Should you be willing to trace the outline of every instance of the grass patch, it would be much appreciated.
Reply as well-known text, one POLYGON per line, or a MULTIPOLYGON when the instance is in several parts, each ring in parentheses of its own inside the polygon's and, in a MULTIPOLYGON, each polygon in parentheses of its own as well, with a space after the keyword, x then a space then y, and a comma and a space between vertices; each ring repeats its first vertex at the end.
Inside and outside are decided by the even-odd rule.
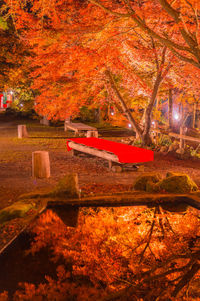
POLYGON ((126 128, 112 125, 113 124, 107 123, 86 123, 90 126, 95 127, 99 130, 110 130, 117 131, 126 130, 126 128))
POLYGON ((13 142, 14 144, 23 145, 27 145, 38 146, 41 148, 45 147, 43 148, 56 149, 54 148, 62 149, 66 148, 66 139, 62 138, 61 139, 45 138, 33 138, 29 137, 31 138, 22 138, 24 139, 13 138, 13 142))
POLYGON ((31 155, 31 151, 25 151, 21 152, 17 151, 13 152, 12 150, 8 151, 1 151, 0 154, 0 162, 5 163, 21 161, 25 159, 29 159, 31 155))

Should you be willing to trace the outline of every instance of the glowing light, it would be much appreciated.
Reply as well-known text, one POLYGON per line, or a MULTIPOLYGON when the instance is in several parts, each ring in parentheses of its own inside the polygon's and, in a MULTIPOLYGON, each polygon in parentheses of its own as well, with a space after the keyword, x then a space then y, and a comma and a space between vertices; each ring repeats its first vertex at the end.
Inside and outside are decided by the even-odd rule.
POLYGON ((111 112, 112 117, 114 114, 114 112, 111 112))
POLYGON ((174 114, 174 118, 175 120, 179 120, 179 116, 176 112, 176 114, 174 114))
POLYGON ((128 126, 130 129, 132 127, 130 123, 129 122, 128 126))
POLYGON ((14 92, 12 91, 10 91, 10 93, 12 96, 14 92))
POLYGON ((155 121, 152 121, 152 124, 155 125, 155 121))

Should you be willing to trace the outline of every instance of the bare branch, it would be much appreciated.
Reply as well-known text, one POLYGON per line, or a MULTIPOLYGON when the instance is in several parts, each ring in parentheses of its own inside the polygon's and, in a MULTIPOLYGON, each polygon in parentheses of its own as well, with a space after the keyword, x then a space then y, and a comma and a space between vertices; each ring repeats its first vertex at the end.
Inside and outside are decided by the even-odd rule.
POLYGON ((180 27, 180 32, 183 38, 187 44, 189 46, 190 50, 189 52, 194 54, 196 58, 200 61, 200 51, 199 51, 197 42, 193 35, 189 33, 186 26, 185 26, 182 18, 180 12, 179 12, 172 7, 167 0, 158 0, 161 5, 166 12, 174 19, 177 24, 179 24, 181 21, 183 26, 180 27))
POLYGON ((97 6, 101 8, 106 12, 113 15, 125 18, 130 17, 130 14, 123 14, 113 11, 106 7, 101 3, 97 0, 89 0, 89 2, 90 2, 97 6))
MULTIPOLYGON (((119 13, 111 10, 112 9, 107 8, 97 0, 88 0, 92 3, 97 6, 102 8, 106 12, 115 16, 126 18, 130 18, 144 31, 154 38, 158 39, 159 41, 165 45, 181 60, 191 64, 198 68, 200 68, 200 51, 199 51, 197 42, 189 35, 183 27, 179 30, 188 46, 184 46, 176 43, 168 38, 166 38, 160 35, 146 25, 145 21, 144 21, 133 11, 131 6, 132 13, 124 14, 119 13), (194 55, 197 59, 197 61, 178 52, 177 50, 185 51, 189 53, 194 55)), ((171 7, 169 3, 165 0, 159 0, 160 3, 165 10, 172 16, 173 16, 174 20, 179 23, 181 20, 179 13, 171 7)), ((128 0, 126 1, 128 4, 128 0)), ((130 12, 130 7, 129 10, 130 12)))
POLYGON ((158 73, 159 69, 159 63, 157 51, 155 45, 154 39, 151 37, 152 48, 153 48, 155 56, 155 60, 157 71, 158 73))
POLYGON ((141 138, 142 132, 140 128, 135 120, 131 114, 124 101, 122 96, 117 88, 111 73, 109 70, 106 70, 105 73, 106 77, 107 77, 114 92, 122 107, 123 111, 125 115, 132 125, 133 127, 141 138))
POLYGON ((141 254, 140 260, 139 262, 141 263, 143 259, 145 252, 148 247, 150 243, 153 231, 155 225, 155 221, 156 215, 158 212, 158 207, 156 207, 154 211, 153 221, 148 235, 148 239, 144 249, 143 250, 141 254))
POLYGON ((192 266, 190 270, 186 273, 184 275, 177 285, 176 286, 172 294, 173 297, 176 297, 177 295, 184 286, 188 284, 195 275, 199 270, 200 268, 200 263, 199 265, 196 261, 192 266))

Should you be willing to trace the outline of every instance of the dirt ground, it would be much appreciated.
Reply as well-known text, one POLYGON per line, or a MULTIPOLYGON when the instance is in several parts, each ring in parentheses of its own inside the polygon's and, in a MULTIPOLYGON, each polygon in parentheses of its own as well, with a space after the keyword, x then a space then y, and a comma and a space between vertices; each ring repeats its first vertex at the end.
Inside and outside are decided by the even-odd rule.
MULTIPOLYGON (((0 117, 0 209, 1 209, 16 201, 19 195, 28 192, 39 190, 51 189, 66 173, 73 172, 78 174, 79 181, 79 185, 83 192, 86 190, 92 194, 112 191, 112 187, 126 190, 130 188, 135 178, 141 174, 141 171, 125 171, 121 173, 114 173, 108 169, 108 163, 104 160, 94 157, 87 157, 84 155, 73 157, 69 157, 66 147, 66 139, 68 134, 64 132, 63 127, 48 127, 40 125, 38 121, 31 121, 16 119, 10 116, 5 117, 1 112, 0 117), (51 171, 51 177, 48 179, 33 179, 31 175, 32 163, 32 151, 43 150, 49 151, 51 171), (17 138, 17 124, 27 124, 29 138, 21 139, 17 138)), ((170 154, 165 155, 155 152, 153 162, 144 163, 144 172, 159 172, 164 176, 167 171, 181 172, 190 175, 193 180, 200 186, 200 160, 196 159, 179 160, 170 154)), ((123 135, 127 135, 127 132, 118 132, 114 134, 108 131, 99 130, 100 138, 121 140, 123 135), (119 137, 113 138, 114 135, 119 137)))

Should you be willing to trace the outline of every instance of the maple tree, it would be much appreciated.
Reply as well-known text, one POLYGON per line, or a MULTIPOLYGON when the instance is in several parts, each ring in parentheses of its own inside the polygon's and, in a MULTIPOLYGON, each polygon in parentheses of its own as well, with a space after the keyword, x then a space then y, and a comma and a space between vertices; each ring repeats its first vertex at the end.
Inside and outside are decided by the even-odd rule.
MULTIPOLYGON (((199 77, 199 1, 175 1, 171 3, 165 0, 157 1, 126 1, 122 2, 112 1, 96 1, 91 0, 90 2, 96 5, 102 9, 107 13, 119 18, 126 20, 128 18, 134 21, 142 30, 158 40, 163 44, 169 48, 171 52, 175 54, 182 62, 186 62, 190 64, 185 64, 185 72, 183 72, 188 85, 188 76, 193 77, 190 83, 190 86, 197 86, 197 96, 199 91, 199 86, 197 78, 199 77)), ((169 124, 172 124, 171 120, 169 124)))
MULTIPOLYGON (((151 126, 152 115, 152 111, 156 101, 161 84, 168 74, 172 66, 173 59, 167 52, 166 47, 156 47, 155 41, 151 38, 148 42, 148 37, 145 37, 146 41, 142 43, 129 42, 132 47, 129 50, 128 55, 129 53, 128 59, 130 61, 136 58, 140 63, 137 62, 136 65, 125 62, 124 67, 125 70, 130 72, 126 77, 126 81, 124 84, 128 90, 128 87, 130 91, 130 81, 134 82, 134 77, 138 77, 142 69, 143 72, 142 81, 142 87, 137 91, 135 87, 131 89, 132 91, 128 93, 133 97, 137 93, 144 94, 147 98, 147 102, 145 106, 144 114, 142 120, 137 123, 136 123, 135 119, 128 109, 126 104, 120 92, 113 79, 111 72, 106 71, 108 76, 110 85, 115 94, 120 102, 124 112, 139 136, 143 144, 151 144, 151 139, 149 133, 151 126), (137 52, 137 44, 141 45, 140 46, 137 52), (143 125, 139 126, 139 122, 143 125), (131 73, 131 69, 134 71, 131 73)), ((139 79, 139 85, 141 80, 141 75, 139 79)), ((127 52, 127 45, 125 45, 127 52)))
POLYGON ((0 64, 0 72, 1 90, 3 90, 5 83, 8 83, 9 79, 9 72, 16 66, 14 62, 12 62, 12 59, 16 58, 16 55, 12 53, 12 46, 14 41, 12 35, 8 34, 8 32, 4 30, 0 30, 1 51, 0 64))
POLYGON ((163 48, 155 42, 153 38, 146 35, 142 36, 141 32, 135 29, 129 21, 117 20, 111 16, 105 23, 105 12, 100 9, 97 15, 95 8, 85 2, 66 2, 69 11, 60 10, 60 4, 54 3, 53 8, 49 7, 49 3, 37 3, 33 1, 30 9, 22 8, 18 1, 15 8, 19 16, 17 26, 30 42, 36 54, 32 64, 35 70, 32 74, 34 81, 33 88, 39 90, 40 94, 36 100, 39 113, 50 118, 63 119, 72 114, 76 115, 81 105, 87 105, 92 102, 104 102, 106 97, 102 97, 102 90, 106 86, 107 92, 120 103, 123 112, 134 128, 144 144, 151 144, 151 139, 149 134, 152 111, 160 85, 171 67, 170 57, 165 64, 167 50, 165 46, 163 48), (129 99, 142 87, 146 86, 151 91, 145 91, 149 102, 145 111, 145 119, 143 130, 128 109, 120 89, 125 88, 129 91, 129 99), (137 66, 139 59, 141 67, 149 74, 152 67, 151 83, 149 88, 137 70, 137 66), (114 77, 119 77, 122 82, 119 88, 117 84, 114 77), (124 50, 128 43, 130 49, 124 50), (160 54, 156 48, 162 48, 160 54), (155 66, 150 63, 153 58, 155 66), (133 92, 133 82, 136 87, 133 92), (150 55, 149 49, 153 52, 150 55), (67 17, 67 22, 64 21, 67 17))
MULTIPOLYGON (((197 79, 199 76, 199 64, 200 60, 199 43, 199 2, 195 0, 193 1, 176 1, 170 2, 166 0, 150 1, 129 1, 129 0, 121 2, 113 1, 101 1, 91 0, 90 2, 105 11, 106 13, 125 20, 130 19, 142 30, 147 33, 152 37, 158 40, 163 44, 168 47, 173 54, 183 62, 188 64, 184 65, 184 71, 185 81, 188 83, 189 78, 191 78, 190 85, 194 91, 194 86, 198 87, 196 88, 197 96, 199 92, 199 83, 197 79)), ((172 125, 172 121, 170 119, 170 125, 172 125)), ((185 94, 182 87, 181 91, 185 94)), ((189 94, 192 94, 191 90, 189 94)), ((183 78, 183 73, 181 77, 183 78)))
MULTIPOLYGON (((39 91, 39 95, 36 100, 38 112, 50 119, 64 119, 70 115, 77 115, 81 106, 86 105, 94 105, 98 102, 103 103, 111 96, 106 97, 104 91, 106 86, 107 92, 120 103, 123 113, 129 120, 144 144, 149 144, 151 140, 149 134, 152 110, 161 84, 168 71, 172 67, 168 60, 168 67, 161 62, 165 60, 166 46, 170 51, 172 56, 178 57, 184 64, 185 77, 189 72, 186 62, 193 65, 195 73, 199 73, 197 61, 198 55, 197 47, 198 41, 198 5, 197 1, 189 2, 184 1, 173 3, 173 9, 167 1, 120 1, 81 1, 50 2, 30 2, 28 6, 17 1, 13 4, 7 1, 10 8, 8 15, 15 19, 17 31, 28 40, 36 55, 32 63, 34 70, 32 74, 34 81, 33 88, 39 91), (129 98, 134 97, 145 86, 149 89, 145 92, 148 97, 148 105, 145 111, 145 121, 144 128, 141 128, 136 117, 131 114, 124 100, 123 90, 128 90, 129 98), (153 59, 146 44, 147 40, 151 40, 151 45, 157 70, 157 79, 155 75, 155 67, 154 72, 151 76, 150 87, 147 86, 145 71, 150 75, 151 64, 147 65, 153 59), (163 44, 163 54, 159 59, 157 48, 161 49, 163 44), (138 63, 144 70, 143 74, 137 70, 138 63), (123 50, 128 44, 129 50, 123 50)), ((168 78, 166 85, 170 83, 168 78)))
POLYGON ((145 32, 157 39, 163 44, 167 46, 178 58, 185 62, 189 63, 198 68, 200 67, 199 32, 199 13, 200 5, 198 0, 182 1, 173 1, 171 4, 168 0, 146 1, 134 1, 128 0, 120 2, 114 1, 88 0, 93 4, 102 9, 107 13, 120 18, 129 18, 141 28, 145 32), (176 35, 174 39, 174 32, 178 34, 179 40, 176 35))
MULTIPOLYGON (((23 93, 27 94, 28 89, 30 92, 30 85, 29 72, 30 74, 29 62, 31 55, 30 48, 29 50, 25 42, 20 40, 18 35, 15 29, 15 27, 11 18, 4 18, 3 12, 0 16, 0 45, 1 49, 0 62, 0 90, 3 92, 10 91, 14 92, 15 100, 19 97, 24 97, 23 93)), ((3 8, 4 4, 5 3, 1 3, 0 7, 3 8)))

